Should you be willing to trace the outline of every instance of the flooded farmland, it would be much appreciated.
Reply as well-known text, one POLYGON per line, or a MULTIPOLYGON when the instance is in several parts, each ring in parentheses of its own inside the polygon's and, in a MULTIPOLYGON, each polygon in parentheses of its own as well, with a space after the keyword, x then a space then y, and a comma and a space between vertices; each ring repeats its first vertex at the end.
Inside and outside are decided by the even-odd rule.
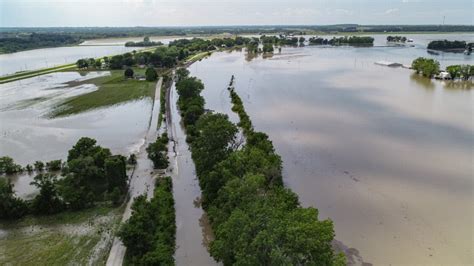
MULTIPOLYGON (((89 79, 103 75, 108 75, 108 72, 91 72, 84 76, 76 72, 60 72, 0 85, 0 122, 0 149, 2 156, 10 156, 18 163, 22 165, 31 164, 37 160, 46 161, 58 159, 65 159, 67 152, 81 137, 86 136, 96 139, 99 145, 110 148, 113 153, 126 154, 137 149, 143 142, 143 138, 148 126, 152 105, 151 99, 133 101, 118 105, 94 110, 71 116, 52 119, 48 119, 48 114, 57 103, 69 97, 93 91, 97 89, 96 85, 86 83, 78 86, 70 86, 64 83, 89 79)), ((32 177, 27 174, 11 178, 19 196, 26 197, 32 193, 33 187, 29 185, 32 177)))
MULTIPOLYGON (((218 53, 190 67, 191 74, 201 79, 207 87, 203 92, 207 108, 226 113, 230 113, 230 99, 226 89, 231 75, 236 77, 236 88, 257 130, 268 133, 284 162, 284 178, 286 185, 298 194, 303 205, 318 207, 321 218, 331 218, 335 224, 336 238, 341 248, 349 249, 357 261, 376 265, 399 264, 471 264, 473 260, 473 170, 474 126, 473 122, 474 94, 469 84, 457 84, 420 78, 407 69, 374 65, 375 61, 384 60, 408 64, 418 56, 430 57, 440 61, 442 67, 453 64, 473 64, 474 57, 461 54, 428 54, 424 45, 431 39, 474 39, 473 34, 460 36, 450 35, 410 35, 415 41, 413 47, 376 47, 370 48, 326 47, 283 48, 281 53, 269 58, 247 58, 245 52, 218 53)), ((383 44, 384 35, 376 36, 376 45, 383 44)))

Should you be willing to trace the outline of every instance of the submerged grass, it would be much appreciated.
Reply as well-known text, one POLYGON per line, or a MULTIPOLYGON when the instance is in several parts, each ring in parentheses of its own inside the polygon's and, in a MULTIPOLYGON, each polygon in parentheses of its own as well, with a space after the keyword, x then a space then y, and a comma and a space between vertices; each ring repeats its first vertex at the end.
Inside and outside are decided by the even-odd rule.
POLYGON ((146 97, 154 97, 156 82, 151 82, 132 79, 125 79, 123 76, 123 71, 111 71, 111 75, 78 82, 70 82, 69 85, 74 86, 87 83, 90 84, 95 84, 98 88, 98 90, 70 98, 57 105, 49 115, 51 118, 60 117, 76 114, 94 109, 113 105, 133 100, 137 100, 146 97))
POLYGON ((0 265, 68 265, 105 264, 112 237, 110 237, 117 227, 119 223, 122 208, 97 207, 82 211, 74 212, 66 212, 51 216, 27 217, 19 221, 7 223, 0 223, 0 229, 5 231, 6 235, 0 237, 0 250, 5 251, 0 253, 0 265))

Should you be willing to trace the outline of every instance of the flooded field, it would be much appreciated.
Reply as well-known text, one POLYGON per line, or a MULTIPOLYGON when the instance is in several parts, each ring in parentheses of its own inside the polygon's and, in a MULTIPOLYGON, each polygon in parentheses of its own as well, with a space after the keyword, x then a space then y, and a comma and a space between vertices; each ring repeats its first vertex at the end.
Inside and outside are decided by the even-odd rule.
POLYGON ((38 49, 31 50, 8 54, 0 54, 0 76, 11 74, 22 71, 33 70, 52 67, 65 64, 74 63, 79 59, 84 58, 97 58, 99 57, 115 55, 142 49, 139 47, 128 47, 113 45, 101 45, 97 46, 75 46, 38 49))
MULTIPOLYGON (((420 78, 407 69, 378 66, 373 62, 385 60, 409 64, 418 56, 430 57, 440 61, 442 67, 452 64, 474 64, 474 57, 461 54, 428 54, 424 46, 431 39, 453 39, 474 40, 472 35, 410 35, 415 40, 414 47, 376 47, 372 48, 330 47, 283 48, 281 53, 269 58, 247 58, 245 52, 218 53, 190 67, 191 74, 203 80, 207 88, 203 91, 207 108, 226 113, 230 113, 230 99, 226 89, 232 74, 236 77, 236 88, 257 130, 268 133, 284 162, 284 178, 286 185, 298 194, 303 205, 318 207, 322 218, 330 218, 335 222, 336 237, 341 248, 350 249, 355 261, 372 263, 376 265, 401 264, 420 264, 467 265, 473 263, 473 214, 473 160, 474 126, 473 122, 474 92, 458 85, 420 78)), ((382 44, 386 36, 380 35, 376 37, 376 44, 382 44)))
MULTIPOLYGON (((149 123, 152 101, 148 99, 130 102, 110 107, 98 109, 75 115, 53 119, 47 117, 54 105, 65 98, 93 91, 98 88, 92 84, 85 84, 77 86, 67 86, 66 82, 90 79, 102 75, 108 75, 108 72, 92 72, 82 77, 78 72, 60 72, 0 85, 0 150, 2 156, 10 156, 18 163, 22 165, 31 164, 36 160, 47 161, 57 159, 65 159, 68 151, 79 138, 85 136, 96 139, 99 145, 110 148, 113 153, 127 154, 138 149, 142 142, 149 123)), ((29 185, 32 177, 25 175, 11 177, 16 190, 21 197, 31 194, 33 188, 29 185)))

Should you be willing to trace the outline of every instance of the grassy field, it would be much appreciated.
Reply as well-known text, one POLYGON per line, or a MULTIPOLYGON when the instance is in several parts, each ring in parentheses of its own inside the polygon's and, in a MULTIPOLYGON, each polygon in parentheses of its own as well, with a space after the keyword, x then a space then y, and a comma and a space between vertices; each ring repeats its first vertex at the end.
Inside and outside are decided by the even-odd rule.
POLYGON ((74 64, 68 64, 66 65, 62 65, 50 68, 42 69, 31 71, 27 71, 21 72, 6 76, 0 77, 0 84, 19 80, 33 77, 46 74, 69 69, 75 68, 77 66, 74 64))
POLYGON ((0 223, 0 229, 7 234, 0 234, 0 265, 85 265, 90 263, 94 265, 104 265, 106 260, 112 239, 112 234, 117 228, 120 221, 122 208, 98 207, 78 212, 67 212, 51 216, 35 217, 28 217, 18 221, 6 223, 0 223))
MULTIPOLYGON (((123 71, 111 71, 111 75, 78 82, 70 82, 69 86, 75 86, 83 84, 94 84, 98 86, 98 90, 70 98, 56 106, 50 114, 50 118, 66 116, 83 112, 102 107, 118 104, 132 100, 137 100, 146 97, 154 97, 156 82, 143 81, 132 79, 125 79, 123 76, 123 71)), ((135 69, 136 74, 144 75, 144 69, 135 69)))

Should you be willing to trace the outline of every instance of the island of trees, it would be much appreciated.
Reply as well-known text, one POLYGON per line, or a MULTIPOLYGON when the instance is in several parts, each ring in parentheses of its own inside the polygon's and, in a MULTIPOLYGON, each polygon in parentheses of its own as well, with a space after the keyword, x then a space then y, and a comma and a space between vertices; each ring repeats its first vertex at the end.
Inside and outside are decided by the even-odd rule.
POLYGON ((466 81, 471 79, 474 75, 474 65, 451 65, 447 67, 445 72, 450 74, 442 77, 438 75, 442 72, 440 69, 440 65, 437 60, 420 57, 412 61, 412 67, 416 72, 416 73, 428 78, 437 77, 445 79, 459 80, 466 81))
POLYGON ((387 36, 386 40, 388 41, 386 42, 396 42, 405 43, 407 40, 408 39, 404 36, 387 36))
POLYGON ((331 39, 327 39, 320 37, 311 37, 309 40, 309 44, 312 45, 329 45, 336 46, 340 45, 361 46, 372 46, 374 42, 374 38, 366 36, 349 36, 351 37, 343 36, 345 37, 340 37, 338 38, 334 37, 331 39))
POLYGON ((454 40, 456 41, 440 40, 435 40, 437 41, 432 41, 428 44, 427 48, 431 50, 437 50, 449 52, 461 52, 465 51, 471 54, 474 43, 468 43, 464 41, 460 41, 454 40))
POLYGON ((143 38, 145 39, 141 42, 132 42, 134 41, 126 42, 125 45, 127 47, 143 47, 160 46, 164 44, 162 42, 158 42, 150 41, 150 39, 148 36, 143 38))

